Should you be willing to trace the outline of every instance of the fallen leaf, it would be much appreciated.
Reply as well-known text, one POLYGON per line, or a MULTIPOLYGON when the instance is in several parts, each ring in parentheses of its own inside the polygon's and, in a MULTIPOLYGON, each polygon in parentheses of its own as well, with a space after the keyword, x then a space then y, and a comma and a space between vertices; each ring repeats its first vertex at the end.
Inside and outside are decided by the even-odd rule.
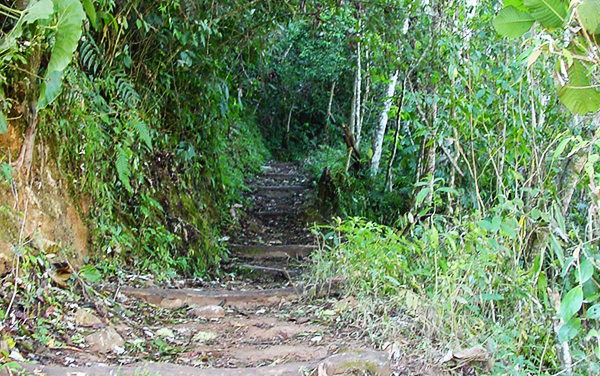
POLYGON ((193 336, 192 340, 195 342, 204 342, 217 338, 218 336, 216 333, 212 332, 199 331, 193 336))
POLYGON ((163 337, 174 338, 175 336, 174 332, 170 329, 165 327, 160 329, 156 332, 157 335, 163 337))

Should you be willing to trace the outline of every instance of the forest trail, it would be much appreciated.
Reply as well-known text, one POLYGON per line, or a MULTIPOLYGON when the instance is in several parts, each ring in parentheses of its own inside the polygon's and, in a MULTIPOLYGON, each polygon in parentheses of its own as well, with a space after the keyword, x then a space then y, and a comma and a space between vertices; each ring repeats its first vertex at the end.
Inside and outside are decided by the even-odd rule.
POLYGON ((297 165, 288 163, 270 163, 249 185, 248 208, 238 205, 232 208, 232 216, 240 222, 230 230, 230 258, 224 270, 237 272, 235 280, 230 275, 220 282, 207 283, 199 280, 174 280, 161 284, 146 276, 125 275, 120 280, 95 286, 92 296, 85 301, 70 304, 71 309, 64 313, 65 326, 64 331, 65 346, 45 345, 27 358, 38 360, 39 364, 23 364, 29 373, 50 375, 239 375, 391 375, 388 352, 376 351, 368 335, 360 328, 351 326, 336 318, 338 313, 354 303, 352 299, 339 299, 330 294, 332 286, 308 286, 303 271, 303 261, 314 248, 314 238, 307 227, 307 207, 311 194, 308 180, 297 165))

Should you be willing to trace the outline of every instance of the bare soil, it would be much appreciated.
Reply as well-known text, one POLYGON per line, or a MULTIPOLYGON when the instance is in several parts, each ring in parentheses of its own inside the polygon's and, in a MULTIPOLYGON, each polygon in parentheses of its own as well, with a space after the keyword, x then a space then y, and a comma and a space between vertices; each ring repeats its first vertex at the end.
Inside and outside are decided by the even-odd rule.
MULTIPOLYGON (((334 296, 335 280, 327 286, 306 286, 303 277, 305 258, 311 252, 313 239, 307 214, 312 194, 309 181, 296 164, 273 163, 265 167, 262 174, 248 183, 247 205, 232 208, 240 223, 230 231, 230 258, 224 268, 231 272, 222 281, 176 280, 157 282, 150 276, 126 275, 93 286, 82 301, 73 301, 65 290, 64 311, 48 310, 38 323, 53 322, 52 333, 16 336, 18 354, 10 357, 19 361, 23 372, 51 375, 77 374, 100 375, 108 374, 219 375, 391 375, 390 354, 377 348, 363 328, 351 325, 343 317, 343 312, 354 304, 353 300, 334 296)), ((57 293, 60 289, 54 286, 45 286, 57 293)), ((3 374, 19 373, 5 369, 3 374)))

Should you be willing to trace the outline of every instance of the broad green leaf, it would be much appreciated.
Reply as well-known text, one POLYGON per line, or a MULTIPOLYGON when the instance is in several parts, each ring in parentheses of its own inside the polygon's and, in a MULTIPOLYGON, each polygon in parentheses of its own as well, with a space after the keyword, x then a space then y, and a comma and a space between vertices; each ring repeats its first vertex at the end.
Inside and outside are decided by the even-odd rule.
POLYGON ((490 221, 486 220, 479 220, 481 221, 477 222, 478 226, 483 229, 490 232, 496 232, 497 230, 498 229, 494 230, 494 227, 490 221))
POLYGON ((600 304, 595 304, 588 309, 586 313, 586 318, 589 319, 599 319, 600 317, 600 304))
POLYGON ((597 112, 600 107, 600 94, 595 88, 591 86, 590 77, 588 76, 586 68, 581 61, 575 60, 572 66, 567 69, 569 80, 567 84, 559 88, 558 93, 561 100, 570 111, 577 114, 585 114, 589 112, 597 112))
POLYGON ((34 2, 26 9, 26 13, 23 18, 24 23, 32 23, 40 19, 48 19, 54 12, 54 6, 52 0, 41 0, 38 2, 34 2))
POLYGON ((504 296, 503 294, 495 293, 482 293, 481 296, 481 300, 484 301, 500 301, 504 300, 504 296))
POLYGON ((558 336, 559 342, 566 342, 574 338, 577 334, 581 326, 581 318, 574 318, 563 324, 559 331, 558 336))
POLYGON ((524 4, 525 6, 536 21, 540 22, 544 27, 552 29, 561 27, 564 23, 567 12, 567 7, 565 2, 560 0, 524 0, 524 4))
POLYGON ((38 102, 38 111, 44 108, 54 100, 60 93, 62 89, 62 71, 55 71, 48 74, 47 73, 41 86, 40 95, 38 102))
POLYGON ((55 0, 55 8, 58 15, 58 21, 56 27, 56 32, 54 45, 52 49, 50 61, 48 62, 47 72, 51 73, 55 71, 63 71, 69 63, 82 35, 82 23, 85 16, 80 0, 55 0))
POLYGON ((502 222, 502 218, 499 216, 497 215, 493 217, 492 222, 492 228, 494 232, 497 232, 500 228, 502 222))
POLYGON ((438 248, 439 242, 439 234, 437 228, 434 226, 433 226, 429 237, 430 243, 431 248, 436 249, 438 248))
POLYGON ((565 149, 567 145, 573 138, 572 137, 568 137, 564 139, 563 139, 554 152, 553 157, 553 159, 555 159, 561 154, 562 154, 565 149))
POLYGON ((593 275, 594 271, 594 266, 592 262, 588 259, 587 259, 581 263, 580 268, 580 283, 583 284, 589 280, 593 275))
POLYGON ((493 21, 493 25, 497 32, 505 37, 516 38, 521 36, 531 28, 534 23, 534 19, 531 15, 512 6, 510 6, 502 9, 494 19, 493 21))
POLYGON ((416 205, 419 206, 424 200, 429 193, 430 192, 430 188, 429 187, 425 187, 417 194, 416 199, 416 205))
POLYGON ((584 168, 589 177, 590 181, 594 179, 595 171, 594 167, 596 163, 600 160, 600 156, 597 154, 591 154, 588 158, 587 162, 585 163, 584 168))
POLYGON ((86 265, 82 267, 81 267, 79 271, 79 275, 84 279, 91 283, 98 282, 102 277, 100 273, 96 267, 92 265, 86 265))
POLYGON ((561 303, 560 312, 560 316, 566 321, 570 320, 581 308, 583 301, 583 294, 581 286, 577 286, 570 290, 563 298, 561 303))
POLYGON ((511 238, 516 238, 517 234, 515 230, 515 227, 510 224, 511 223, 503 222, 500 226, 503 232, 511 238))
POLYGON ((595 33, 598 31, 598 27, 600 23, 600 0, 584 0, 577 9, 578 14, 583 27, 590 33, 595 33))
POLYGON ((510 6, 514 7, 519 10, 527 12, 527 9, 524 4, 524 0, 505 0, 503 4, 504 4, 504 7, 508 7, 510 6))
POLYGON ((13 167, 6 163, 2 163, 1 166, 1 167, 2 174, 6 182, 10 183, 12 179, 12 175, 15 171, 13 168, 13 167))
POLYGON ((96 18, 97 20, 96 12, 93 4, 91 0, 81 0, 87 14, 89 20, 94 29, 97 29, 97 23, 96 18))

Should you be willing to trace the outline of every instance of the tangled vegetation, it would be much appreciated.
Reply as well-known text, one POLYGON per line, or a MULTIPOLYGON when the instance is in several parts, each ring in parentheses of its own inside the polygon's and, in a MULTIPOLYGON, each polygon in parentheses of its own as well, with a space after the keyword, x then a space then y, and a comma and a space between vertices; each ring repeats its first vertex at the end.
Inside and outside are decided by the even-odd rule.
MULTIPOLYGON (((15 187, 15 178, 30 181, 42 173, 31 161, 45 154, 33 146, 42 141, 69 188, 71 197, 85 207, 95 256, 123 266, 199 274, 215 271, 225 254, 220 230, 232 224, 228 208, 240 198, 244 175, 256 170, 269 153, 277 158, 304 160, 314 176, 325 224, 319 231, 323 246, 314 256, 314 276, 319 279, 342 277, 348 294, 388 305, 383 315, 410 315, 423 324, 416 333, 469 347, 481 343, 496 361, 486 372, 493 374, 598 374, 600 370, 600 235, 599 202, 600 94, 598 90, 600 7, 597 0, 413 1, 199 1, 42 0, 0 5, 0 132, 14 130, 24 139, 19 154, 2 144, 2 169, 5 187, 15 187)), ((18 248, 28 246, 20 234, 7 240, 18 248)), ((385 327, 393 337, 403 328, 385 327)))

